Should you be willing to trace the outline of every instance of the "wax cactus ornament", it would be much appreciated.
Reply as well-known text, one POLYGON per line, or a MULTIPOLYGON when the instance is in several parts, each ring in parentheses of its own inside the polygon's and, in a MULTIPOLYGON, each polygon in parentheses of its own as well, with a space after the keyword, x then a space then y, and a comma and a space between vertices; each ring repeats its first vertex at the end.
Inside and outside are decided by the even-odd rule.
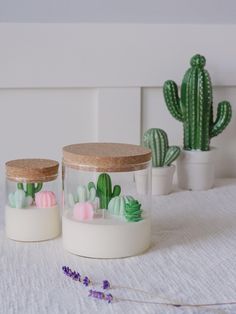
POLYGON ((124 215, 127 221, 130 222, 137 222, 141 220, 142 220, 142 214, 141 205, 138 201, 134 199, 130 199, 125 205, 124 215))
POLYGON ((96 197, 96 188, 94 183, 92 182, 90 182, 87 187, 84 185, 78 185, 76 193, 76 195, 74 195, 71 193, 68 194, 68 201, 70 206, 73 207, 74 207, 75 204, 81 202, 94 202, 96 197))
POLYGON ((211 138, 216 136, 222 132, 230 122, 232 114, 231 104, 227 101, 223 101, 218 104, 217 115, 215 121, 213 115, 213 104, 211 80, 208 72, 204 68, 206 61, 204 57, 198 54, 193 56, 190 62, 191 66, 187 71, 184 76, 181 87, 181 94, 179 98, 178 93, 178 88, 176 83, 170 80, 166 81, 163 89, 165 101, 172 116, 183 123, 184 133, 184 150, 197 150, 208 151, 210 147, 210 142, 211 138))
POLYGON ((88 201, 84 202, 80 202, 76 204, 75 205, 73 209, 73 215, 76 220, 89 220, 93 219, 94 213, 94 208, 92 203, 88 201))
POLYGON ((17 190, 16 192, 12 193, 10 193, 8 197, 9 203, 9 205, 13 208, 26 208, 31 205, 32 205, 33 201, 33 198, 30 196, 26 196, 25 192, 22 190, 17 190))
POLYGON ((104 209, 108 209, 108 205, 111 199, 116 196, 119 196, 121 191, 121 187, 119 185, 115 185, 112 191, 112 185, 111 178, 108 173, 103 173, 99 175, 97 183, 97 195, 100 201, 100 208, 104 209))
POLYGON ((152 163, 153 167, 157 167, 170 166, 173 161, 177 159, 180 153, 180 148, 176 146, 169 146, 168 142, 168 138, 166 133, 164 130, 156 128, 151 128, 144 133, 143 138, 143 145, 147 148, 151 149, 152 153, 152 163))
POLYGON ((40 191, 42 192, 38 192, 35 197, 35 204, 37 208, 50 208, 54 206, 56 206, 57 202, 56 200, 56 196, 54 192, 50 191, 40 191))
POLYGON ((26 196, 28 196, 32 197, 33 200, 35 200, 35 194, 41 190, 43 185, 43 183, 27 183, 26 182, 25 187, 23 183, 19 183, 18 182, 17 187, 19 190, 23 190, 24 191, 26 196))
POLYGON ((124 212, 126 203, 135 199, 131 196, 123 196, 119 195, 121 196, 116 196, 111 199, 108 205, 108 212, 113 215, 122 216, 124 215, 124 212))

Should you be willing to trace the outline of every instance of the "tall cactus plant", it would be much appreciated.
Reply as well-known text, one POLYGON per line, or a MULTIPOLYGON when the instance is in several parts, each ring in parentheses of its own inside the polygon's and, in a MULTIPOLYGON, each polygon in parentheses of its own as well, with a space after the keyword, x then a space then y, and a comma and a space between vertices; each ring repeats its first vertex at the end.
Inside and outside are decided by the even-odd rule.
POLYGON ((99 198, 100 204, 100 208, 107 209, 108 209, 108 205, 110 201, 113 197, 118 196, 120 195, 121 189, 119 185, 115 185, 112 192, 112 184, 110 176, 106 173, 103 173, 99 175, 97 183, 97 195, 99 198))
POLYGON ((176 146, 169 146, 168 142, 168 138, 166 133, 164 130, 156 128, 151 128, 144 133, 143 138, 143 145, 148 148, 151 149, 152 155, 152 163, 153 167, 157 167, 170 166, 173 161, 177 159, 180 153, 180 148, 176 146))
POLYGON ((198 54, 191 58, 190 62, 191 66, 187 71, 184 76, 181 87, 181 95, 179 98, 177 84, 173 81, 169 80, 164 83, 164 89, 163 89, 165 101, 172 116, 183 123, 184 131, 184 150, 197 150, 208 151, 209 149, 211 138, 216 136, 222 132, 230 122, 232 114, 231 104, 227 101, 223 101, 218 104, 217 114, 215 122, 213 116, 213 104, 211 80, 208 72, 204 68, 206 61, 204 57, 198 54))

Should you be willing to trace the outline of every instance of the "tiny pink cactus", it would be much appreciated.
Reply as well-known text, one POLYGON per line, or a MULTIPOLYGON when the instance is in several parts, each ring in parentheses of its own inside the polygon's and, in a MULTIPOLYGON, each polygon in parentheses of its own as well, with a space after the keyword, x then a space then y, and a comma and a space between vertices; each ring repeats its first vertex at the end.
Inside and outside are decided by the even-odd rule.
POLYGON ((94 208, 92 203, 90 202, 81 202, 76 204, 75 205, 73 211, 73 215, 76 220, 89 220, 93 218, 94 212, 94 208))
POLYGON ((35 198, 35 203, 37 208, 49 208, 55 206, 57 204, 56 199, 56 198, 55 194, 51 191, 43 191, 36 193, 35 198))

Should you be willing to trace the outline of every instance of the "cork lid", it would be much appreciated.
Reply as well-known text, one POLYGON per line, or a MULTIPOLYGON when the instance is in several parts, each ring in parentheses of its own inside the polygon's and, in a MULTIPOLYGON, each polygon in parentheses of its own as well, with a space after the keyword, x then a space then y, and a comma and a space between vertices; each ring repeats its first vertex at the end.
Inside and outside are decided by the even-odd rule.
POLYGON ((19 160, 14 160, 6 162, 6 177, 10 180, 20 182, 46 182, 55 180, 57 178, 58 172, 59 163, 57 161, 46 159, 17 159, 19 160))
POLYGON ((151 151, 141 146, 129 144, 111 143, 85 143, 81 144, 75 144, 63 147, 63 163, 69 167, 79 169, 90 171, 105 172, 114 172, 131 171, 138 170, 146 168, 148 164, 151 159, 151 151))

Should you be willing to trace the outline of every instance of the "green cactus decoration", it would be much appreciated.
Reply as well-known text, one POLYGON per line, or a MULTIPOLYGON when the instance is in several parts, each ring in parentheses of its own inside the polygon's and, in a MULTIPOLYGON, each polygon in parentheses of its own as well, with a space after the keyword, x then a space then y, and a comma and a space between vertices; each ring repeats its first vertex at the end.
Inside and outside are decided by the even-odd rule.
POLYGON ((69 193, 68 196, 68 201, 69 205, 73 208, 76 203, 81 202, 88 202, 86 201, 94 202, 96 197, 96 190, 95 185, 93 182, 89 182, 88 187, 87 187, 84 185, 78 185, 77 192, 77 193, 74 197, 72 193, 69 193))
POLYGON ((141 205, 138 201, 134 199, 130 199, 125 205, 125 208, 124 215, 127 221, 132 222, 137 222, 141 220, 142 220, 142 214, 141 205))
POLYGON ((122 216, 124 215, 124 212, 126 203, 134 199, 133 197, 128 195, 129 196, 123 196, 119 195, 121 196, 116 196, 111 199, 108 205, 108 212, 113 215, 122 216))
POLYGON ((165 101, 172 116, 183 123, 184 131, 184 150, 200 150, 205 151, 209 150, 210 142, 211 138, 216 136, 222 132, 230 122, 232 114, 231 104, 227 101, 223 101, 218 104, 217 115, 216 119, 214 122, 213 113, 213 104, 211 80, 208 72, 204 68, 206 61, 204 57, 198 54, 193 56, 190 62, 191 66, 186 72, 182 82, 181 91, 181 95, 179 98, 177 84, 173 81, 165 81, 163 90, 165 101))
POLYGON ((106 173, 103 173, 99 175, 97 183, 97 196, 99 197, 100 203, 100 208, 107 209, 108 209, 108 205, 111 199, 116 196, 119 196, 121 191, 121 187, 119 185, 115 185, 112 192, 112 184, 110 176, 106 173))
POLYGON ((20 189, 19 188, 16 192, 12 193, 10 193, 8 197, 9 203, 12 208, 26 208, 31 205, 32 205, 33 201, 33 198, 30 196, 26 196, 24 191, 20 189))
POLYGON ((23 190, 24 191, 26 196, 28 196, 32 197, 33 200, 35 200, 35 194, 41 190, 43 186, 43 183, 27 183, 25 187, 23 183, 19 183, 18 182, 17 187, 19 190, 23 190))
POLYGON ((143 140, 143 145, 148 148, 151 149, 152 153, 152 163, 153 167, 157 167, 170 166, 173 161, 177 159, 180 153, 180 148, 176 146, 169 146, 168 143, 168 138, 166 133, 164 130, 156 128, 151 128, 144 133, 143 140))

